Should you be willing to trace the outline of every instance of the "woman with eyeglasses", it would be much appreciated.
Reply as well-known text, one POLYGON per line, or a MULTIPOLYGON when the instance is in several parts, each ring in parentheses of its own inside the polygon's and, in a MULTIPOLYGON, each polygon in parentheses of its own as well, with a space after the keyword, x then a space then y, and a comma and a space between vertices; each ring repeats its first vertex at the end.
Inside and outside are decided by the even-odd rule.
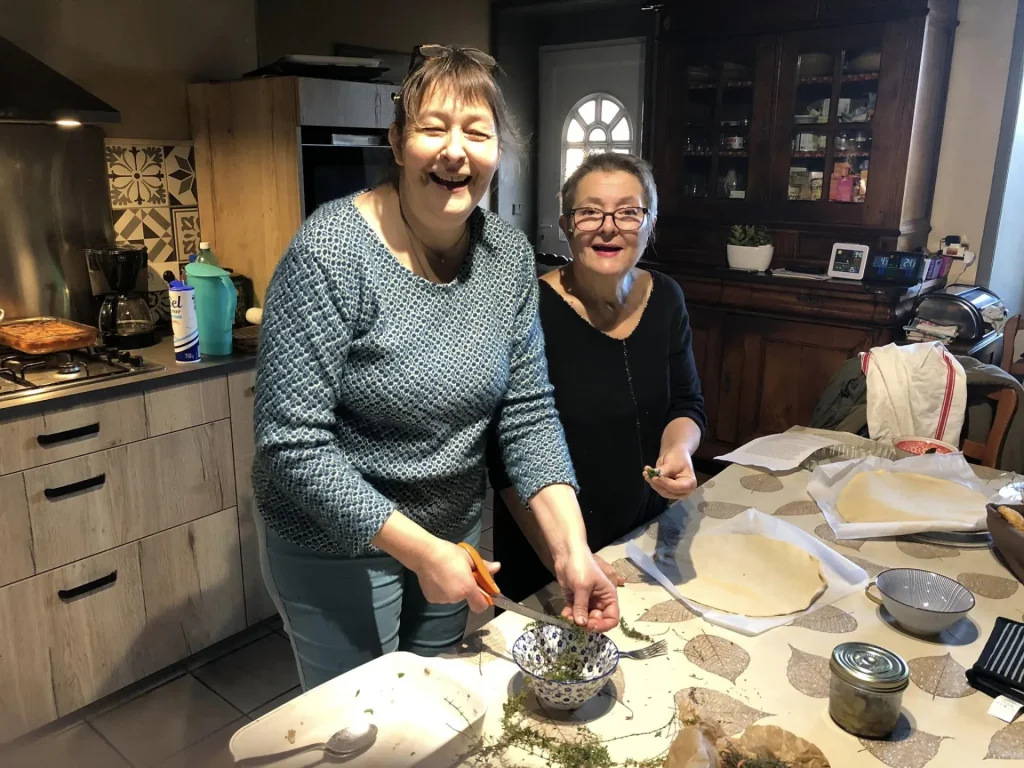
POLYGON ((541 537, 576 623, 604 632, 618 623, 615 589, 590 553, 574 489, 575 479, 547 376, 531 246, 518 230, 478 207, 511 135, 505 105, 492 73, 494 59, 478 50, 420 46, 399 94, 389 137, 398 172, 395 182, 321 206, 302 226, 275 271, 265 301, 255 399, 256 453, 253 472, 262 571, 293 644, 303 687, 308 689, 390 650, 403 649, 426 655, 439 654, 463 638, 468 611, 484 611, 489 604, 473 578, 471 557, 456 542, 479 543, 486 471, 484 458, 488 427, 497 414, 497 431, 511 482, 528 504, 531 524, 541 537))
MULTIPOLYGON (((698 487, 691 460, 707 424, 692 348, 692 336, 682 291, 672 278, 636 267, 651 238, 658 212, 658 194, 650 165, 633 155, 609 153, 589 155, 562 186, 560 226, 569 242, 572 262, 541 277, 539 310, 546 341, 549 376, 579 484, 579 496, 590 548, 595 552, 663 511, 669 502, 685 497, 698 487)), ((504 565, 496 577, 504 595, 521 601, 551 581, 551 575, 534 554, 545 546, 495 452, 489 456, 492 483, 496 489, 494 535, 495 555, 504 565)), ((606 574, 621 586, 622 580, 602 561, 606 574)))

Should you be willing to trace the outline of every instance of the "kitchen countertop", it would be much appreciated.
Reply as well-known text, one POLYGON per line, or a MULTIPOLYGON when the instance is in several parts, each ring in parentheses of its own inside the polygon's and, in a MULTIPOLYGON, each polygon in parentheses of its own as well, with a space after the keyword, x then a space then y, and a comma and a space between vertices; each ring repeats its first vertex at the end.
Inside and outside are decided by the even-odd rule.
POLYGON ((255 368, 257 354, 238 352, 228 356, 206 357, 196 363, 182 364, 175 361, 172 336, 168 334, 154 346, 134 351, 148 362, 163 366, 160 370, 151 371, 127 377, 100 380, 62 389, 53 389, 8 400, 0 400, 0 420, 16 416, 22 416, 46 409, 67 408, 98 399, 128 395, 163 385, 180 383, 255 368))

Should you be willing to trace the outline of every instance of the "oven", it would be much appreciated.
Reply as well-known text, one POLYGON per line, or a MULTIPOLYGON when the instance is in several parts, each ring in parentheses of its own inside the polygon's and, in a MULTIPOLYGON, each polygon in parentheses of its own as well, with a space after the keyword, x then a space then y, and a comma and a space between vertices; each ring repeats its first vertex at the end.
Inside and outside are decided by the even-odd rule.
POLYGON ((318 206, 358 191, 375 187, 390 177, 394 164, 386 129, 341 129, 325 127, 303 126, 300 131, 303 214, 308 217, 318 206))

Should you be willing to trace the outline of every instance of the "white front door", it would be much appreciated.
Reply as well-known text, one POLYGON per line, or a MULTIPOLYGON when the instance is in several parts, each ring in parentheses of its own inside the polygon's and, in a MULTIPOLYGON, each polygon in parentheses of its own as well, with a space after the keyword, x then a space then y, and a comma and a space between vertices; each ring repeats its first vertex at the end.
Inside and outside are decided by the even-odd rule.
POLYGON ((573 170, 587 153, 606 151, 639 153, 643 106, 645 45, 642 39, 628 39, 581 45, 541 47, 540 52, 540 107, 538 125, 537 251, 569 255, 568 247, 558 228, 559 209, 558 194, 567 173, 573 170))

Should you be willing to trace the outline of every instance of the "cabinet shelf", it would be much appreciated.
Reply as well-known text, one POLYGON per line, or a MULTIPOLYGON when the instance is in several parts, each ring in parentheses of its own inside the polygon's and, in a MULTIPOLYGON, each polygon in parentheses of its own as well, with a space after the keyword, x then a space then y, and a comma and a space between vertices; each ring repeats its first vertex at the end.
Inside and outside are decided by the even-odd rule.
POLYGON ((733 80, 731 81, 726 81, 724 85, 727 88, 741 89, 744 88, 752 88, 755 83, 751 80, 733 80))
POLYGON ((879 72, 869 72, 867 73, 855 73, 842 75, 841 81, 844 83, 859 82, 867 82, 879 80, 879 72))
POLYGON ((833 75, 822 75, 820 76, 809 76, 799 77, 798 82, 801 85, 829 85, 833 83, 833 75))
POLYGON ((689 90, 713 90, 718 87, 717 83, 712 82, 710 83, 705 83, 702 82, 698 83, 689 83, 689 90))
POLYGON ((723 150, 719 152, 719 157, 732 158, 749 158, 749 152, 745 150, 723 150))

